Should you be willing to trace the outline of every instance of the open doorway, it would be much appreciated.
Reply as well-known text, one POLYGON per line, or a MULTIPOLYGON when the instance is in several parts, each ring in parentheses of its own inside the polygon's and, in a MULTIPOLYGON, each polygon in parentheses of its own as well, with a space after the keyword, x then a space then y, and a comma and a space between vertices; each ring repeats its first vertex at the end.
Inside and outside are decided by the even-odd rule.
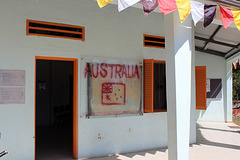
POLYGON ((77 88, 77 79, 76 81, 77 73, 77 59, 48 58, 38 57, 36 60, 36 87, 35 130, 35 154, 36 160, 55 159, 61 160, 62 159, 66 160, 74 158, 77 158, 77 101, 77 88))

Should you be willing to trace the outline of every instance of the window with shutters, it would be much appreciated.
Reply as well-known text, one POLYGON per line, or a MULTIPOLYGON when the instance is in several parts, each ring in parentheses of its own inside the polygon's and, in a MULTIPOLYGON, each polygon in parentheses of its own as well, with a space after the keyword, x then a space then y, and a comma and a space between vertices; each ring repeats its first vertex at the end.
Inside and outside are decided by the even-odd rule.
POLYGON ((196 66, 195 69, 195 73, 196 89, 196 109, 199 110, 206 110, 206 94, 207 96, 206 89, 206 66, 196 66))
POLYGON ((150 59, 145 59, 144 62, 144 111, 145 113, 162 112, 166 112, 167 110, 166 91, 166 78, 165 65, 165 61, 156 60, 150 59))

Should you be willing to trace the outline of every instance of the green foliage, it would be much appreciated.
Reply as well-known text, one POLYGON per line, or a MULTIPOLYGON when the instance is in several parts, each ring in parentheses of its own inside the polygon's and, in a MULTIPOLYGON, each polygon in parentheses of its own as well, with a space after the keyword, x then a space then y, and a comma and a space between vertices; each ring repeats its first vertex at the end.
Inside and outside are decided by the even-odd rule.
POLYGON ((232 70, 233 84, 233 99, 236 100, 237 100, 237 96, 239 100, 240 98, 240 69, 239 65, 237 65, 237 69, 234 69, 234 66, 232 70))

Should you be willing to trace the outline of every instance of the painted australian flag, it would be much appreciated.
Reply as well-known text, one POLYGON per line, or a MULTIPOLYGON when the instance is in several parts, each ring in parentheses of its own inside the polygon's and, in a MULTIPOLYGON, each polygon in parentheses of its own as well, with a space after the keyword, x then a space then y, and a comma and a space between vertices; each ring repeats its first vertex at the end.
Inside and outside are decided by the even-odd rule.
POLYGON ((102 105, 125 105, 126 93, 126 85, 123 83, 116 83, 108 82, 106 83, 102 83, 102 96, 101 94, 102 101, 102 105))

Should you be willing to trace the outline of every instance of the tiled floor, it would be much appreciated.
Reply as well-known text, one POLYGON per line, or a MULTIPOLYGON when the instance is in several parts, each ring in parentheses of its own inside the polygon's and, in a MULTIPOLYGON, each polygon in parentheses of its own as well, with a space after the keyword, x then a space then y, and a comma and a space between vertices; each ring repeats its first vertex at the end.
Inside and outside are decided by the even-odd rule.
MULTIPOLYGON (((197 124, 197 143, 190 146, 189 151, 189 159, 192 160, 240 160, 240 127, 232 123, 220 123, 206 122, 202 122, 197 124)), ((157 150, 152 150, 140 152, 116 155, 107 157, 93 158, 91 160, 168 160, 168 149, 155 149, 157 150)))

